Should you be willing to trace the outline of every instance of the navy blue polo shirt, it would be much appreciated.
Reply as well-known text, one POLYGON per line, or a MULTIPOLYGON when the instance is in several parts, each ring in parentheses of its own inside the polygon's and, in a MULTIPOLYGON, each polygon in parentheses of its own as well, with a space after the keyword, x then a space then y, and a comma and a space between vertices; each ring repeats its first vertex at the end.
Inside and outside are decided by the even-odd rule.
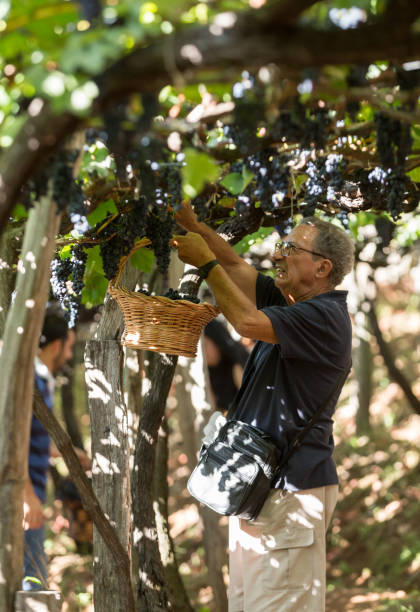
MULTIPOLYGON (((348 369, 351 362, 351 323, 346 304, 347 291, 333 290, 290 306, 286 302, 281 293, 275 286, 272 278, 258 274, 256 287, 257 305, 270 319, 278 340, 277 344, 257 342, 245 368, 242 388, 234 417, 262 429, 273 436, 280 448, 286 435, 289 442, 293 440, 319 406, 327 400, 344 371, 348 369)), ((313 427, 304 437, 300 447, 294 452, 285 469, 283 485, 286 490, 301 490, 339 483, 336 468, 332 455, 334 447, 332 417, 341 391, 340 387, 313 427)), ((273 486, 278 487, 283 483, 280 478, 273 486)))

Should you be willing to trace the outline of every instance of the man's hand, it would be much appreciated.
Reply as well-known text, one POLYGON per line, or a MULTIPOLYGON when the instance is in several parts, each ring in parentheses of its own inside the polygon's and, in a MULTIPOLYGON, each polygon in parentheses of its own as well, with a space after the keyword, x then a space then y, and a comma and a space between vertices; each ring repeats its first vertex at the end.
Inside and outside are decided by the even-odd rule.
POLYGON ((25 531, 29 529, 39 529, 44 523, 44 518, 42 505, 40 500, 34 491, 32 485, 25 487, 24 502, 24 506, 23 527, 25 531))
POLYGON ((199 234, 191 232, 188 232, 185 236, 175 235, 171 241, 171 245, 178 249, 178 255, 183 262, 199 267, 216 258, 215 254, 211 250, 204 239, 199 234))
POLYGON ((199 224, 197 217, 192 208, 190 202, 186 200, 182 202, 182 208, 176 212, 175 217, 178 223, 185 229, 192 232, 197 232, 199 224))

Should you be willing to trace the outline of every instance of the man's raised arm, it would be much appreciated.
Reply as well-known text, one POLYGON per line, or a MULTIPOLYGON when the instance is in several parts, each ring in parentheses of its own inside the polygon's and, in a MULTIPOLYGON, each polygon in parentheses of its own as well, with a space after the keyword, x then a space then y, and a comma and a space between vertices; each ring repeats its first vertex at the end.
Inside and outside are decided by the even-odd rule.
POLYGON ((256 285, 257 271, 243 260, 225 240, 203 222, 199 222, 191 206, 188 202, 184 202, 182 208, 176 214, 177 222, 188 231, 201 235, 219 262, 231 279, 248 297, 255 305, 256 299, 256 285))

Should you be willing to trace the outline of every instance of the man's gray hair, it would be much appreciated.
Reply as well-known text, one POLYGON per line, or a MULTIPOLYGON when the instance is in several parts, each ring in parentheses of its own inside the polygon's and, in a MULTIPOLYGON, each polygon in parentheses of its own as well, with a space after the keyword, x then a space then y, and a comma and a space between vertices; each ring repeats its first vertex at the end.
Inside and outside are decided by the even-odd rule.
POLYGON ((340 284, 345 276, 352 270, 354 263, 354 252, 355 248, 352 240, 345 231, 336 225, 322 220, 317 217, 312 216, 303 219, 299 225, 309 225, 313 226, 318 230, 313 242, 313 250, 321 253, 332 262, 333 266, 329 276, 330 284, 334 287, 340 284))

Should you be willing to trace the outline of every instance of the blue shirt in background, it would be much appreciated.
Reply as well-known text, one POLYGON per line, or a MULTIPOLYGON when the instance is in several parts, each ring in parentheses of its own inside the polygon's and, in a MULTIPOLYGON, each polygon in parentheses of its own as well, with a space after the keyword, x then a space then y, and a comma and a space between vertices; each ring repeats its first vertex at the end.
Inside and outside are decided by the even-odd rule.
MULTIPOLYGON (((46 486, 49 467, 50 449, 50 438, 46 430, 36 417, 32 414, 30 437, 29 460, 29 475, 35 492, 43 504, 46 498, 46 486)), ((51 385, 52 376, 46 372, 46 367, 37 359, 35 370, 35 385, 40 392, 46 404, 51 411, 53 408, 53 393, 51 385)))

